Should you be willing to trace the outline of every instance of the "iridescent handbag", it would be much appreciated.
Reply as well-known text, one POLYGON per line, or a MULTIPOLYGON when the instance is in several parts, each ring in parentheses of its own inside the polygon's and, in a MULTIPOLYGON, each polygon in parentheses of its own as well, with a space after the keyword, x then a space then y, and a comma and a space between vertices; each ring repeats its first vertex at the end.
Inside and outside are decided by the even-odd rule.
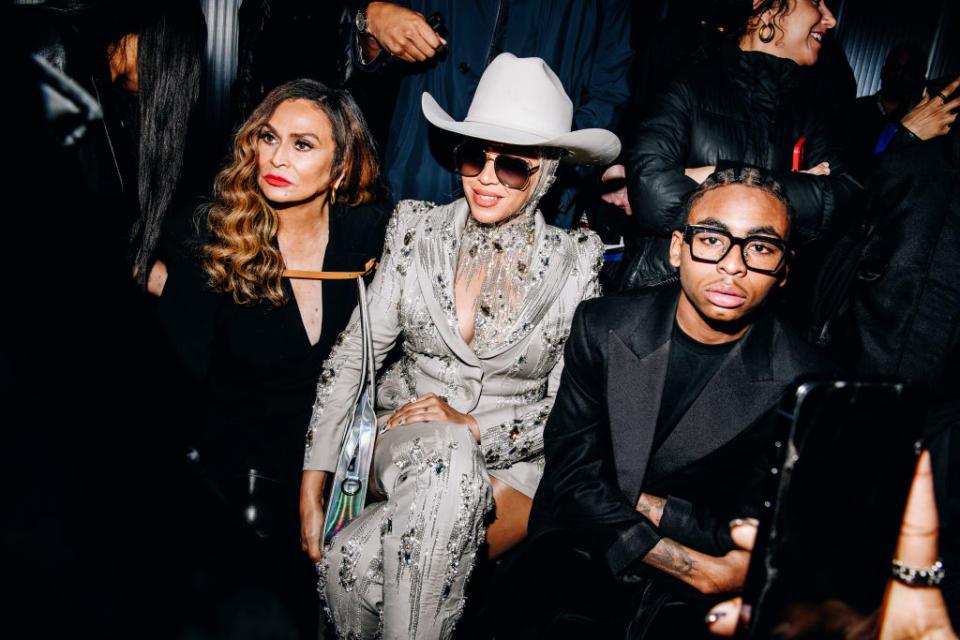
POLYGON ((375 370, 373 349, 365 287, 362 277, 357 277, 362 347, 361 368, 361 378, 354 404, 352 419, 344 435, 328 504, 324 526, 324 542, 328 541, 345 526, 361 513, 365 503, 369 475, 377 432, 377 417, 374 410, 375 384, 375 370))
POLYGON ((361 359, 361 375, 351 420, 342 440, 323 529, 325 543, 360 514, 364 506, 377 432, 377 419, 374 409, 375 387, 375 362, 364 278, 378 267, 373 259, 366 264, 364 272, 325 272, 285 271, 284 276, 317 279, 345 279, 355 277, 357 282, 360 319, 362 352, 361 359))

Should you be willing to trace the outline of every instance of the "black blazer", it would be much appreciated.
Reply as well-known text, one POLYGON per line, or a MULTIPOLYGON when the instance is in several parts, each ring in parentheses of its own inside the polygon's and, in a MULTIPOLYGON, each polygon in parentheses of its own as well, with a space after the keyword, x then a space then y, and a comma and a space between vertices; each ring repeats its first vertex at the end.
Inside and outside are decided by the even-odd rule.
MULTIPOLYGON (((303 444, 323 363, 357 303, 357 288, 354 280, 325 280, 322 287, 323 323, 318 343, 310 345, 288 278, 282 280, 289 302, 276 308, 268 303, 236 305, 231 294, 212 292, 206 284, 206 276, 197 263, 191 270, 171 271, 158 305, 160 324, 186 373, 198 384, 201 408, 184 408, 190 414, 184 419, 199 423, 198 447, 205 467, 214 475, 227 476, 255 468, 267 475, 290 481, 291 492, 297 485, 302 462, 303 444)), ((352 207, 334 206, 331 211, 328 243, 322 269, 329 271, 361 271, 366 261, 381 254, 389 211, 385 205, 375 203, 352 207)))
POLYGON ((729 537, 729 519, 757 514, 761 484, 775 458, 776 425, 773 412, 789 383, 802 374, 826 371, 826 361, 770 314, 764 314, 732 350, 658 451, 651 451, 680 287, 674 285, 588 301, 578 307, 565 351, 565 369, 545 433, 546 470, 535 497, 529 527, 532 537, 562 530, 574 536, 576 546, 603 560, 617 579, 631 581, 637 577, 642 557, 664 536, 717 556, 735 547, 729 537), (659 528, 634 509, 636 503, 642 491, 668 499, 659 528))

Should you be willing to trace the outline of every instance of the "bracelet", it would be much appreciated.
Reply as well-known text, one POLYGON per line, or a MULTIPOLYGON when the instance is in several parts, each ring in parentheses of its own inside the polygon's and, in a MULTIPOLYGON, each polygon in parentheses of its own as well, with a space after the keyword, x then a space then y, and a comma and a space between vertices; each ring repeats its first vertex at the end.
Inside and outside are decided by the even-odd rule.
POLYGON ((905 133, 911 141, 919 141, 922 139, 914 133, 901 122, 900 121, 899 126, 905 133))
POLYGON ((893 559, 891 565, 891 573, 894 578, 900 582, 908 586, 939 586, 945 575, 945 570, 941 559, 938 559, 932 566, 921 568, 912 567, 905 565, 901 560, 893 559))

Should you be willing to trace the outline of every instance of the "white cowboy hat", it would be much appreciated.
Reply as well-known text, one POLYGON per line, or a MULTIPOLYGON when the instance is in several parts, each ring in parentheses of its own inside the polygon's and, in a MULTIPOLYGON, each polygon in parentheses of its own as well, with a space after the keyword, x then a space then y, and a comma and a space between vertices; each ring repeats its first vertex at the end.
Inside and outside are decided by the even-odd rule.
POLYGON ((562 161, 575 164, 608 164, 618 156, 621 146, 618 137, 608 130, 595 128, 572 131, 573 105, 557 76, 541 57, 519 58, 510 53, 502 53, 495 58, 485 70, 479 82, 465 119, 461 122, 454 120, 427 91, 422 94, 422 111, 429 122, 438 128, 473 138, 512 145, 562 148, 569 151, 562 161))

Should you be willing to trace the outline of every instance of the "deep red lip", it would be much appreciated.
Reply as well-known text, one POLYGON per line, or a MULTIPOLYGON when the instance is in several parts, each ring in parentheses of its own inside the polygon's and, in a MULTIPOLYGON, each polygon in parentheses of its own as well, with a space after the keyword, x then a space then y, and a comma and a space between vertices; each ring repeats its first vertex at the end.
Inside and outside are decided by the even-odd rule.
POLYGON ((280 187, 284 186, 288 186, 293 183, 282 177, 271 174, 263 176, 264 181, 271 185, 280 187))

